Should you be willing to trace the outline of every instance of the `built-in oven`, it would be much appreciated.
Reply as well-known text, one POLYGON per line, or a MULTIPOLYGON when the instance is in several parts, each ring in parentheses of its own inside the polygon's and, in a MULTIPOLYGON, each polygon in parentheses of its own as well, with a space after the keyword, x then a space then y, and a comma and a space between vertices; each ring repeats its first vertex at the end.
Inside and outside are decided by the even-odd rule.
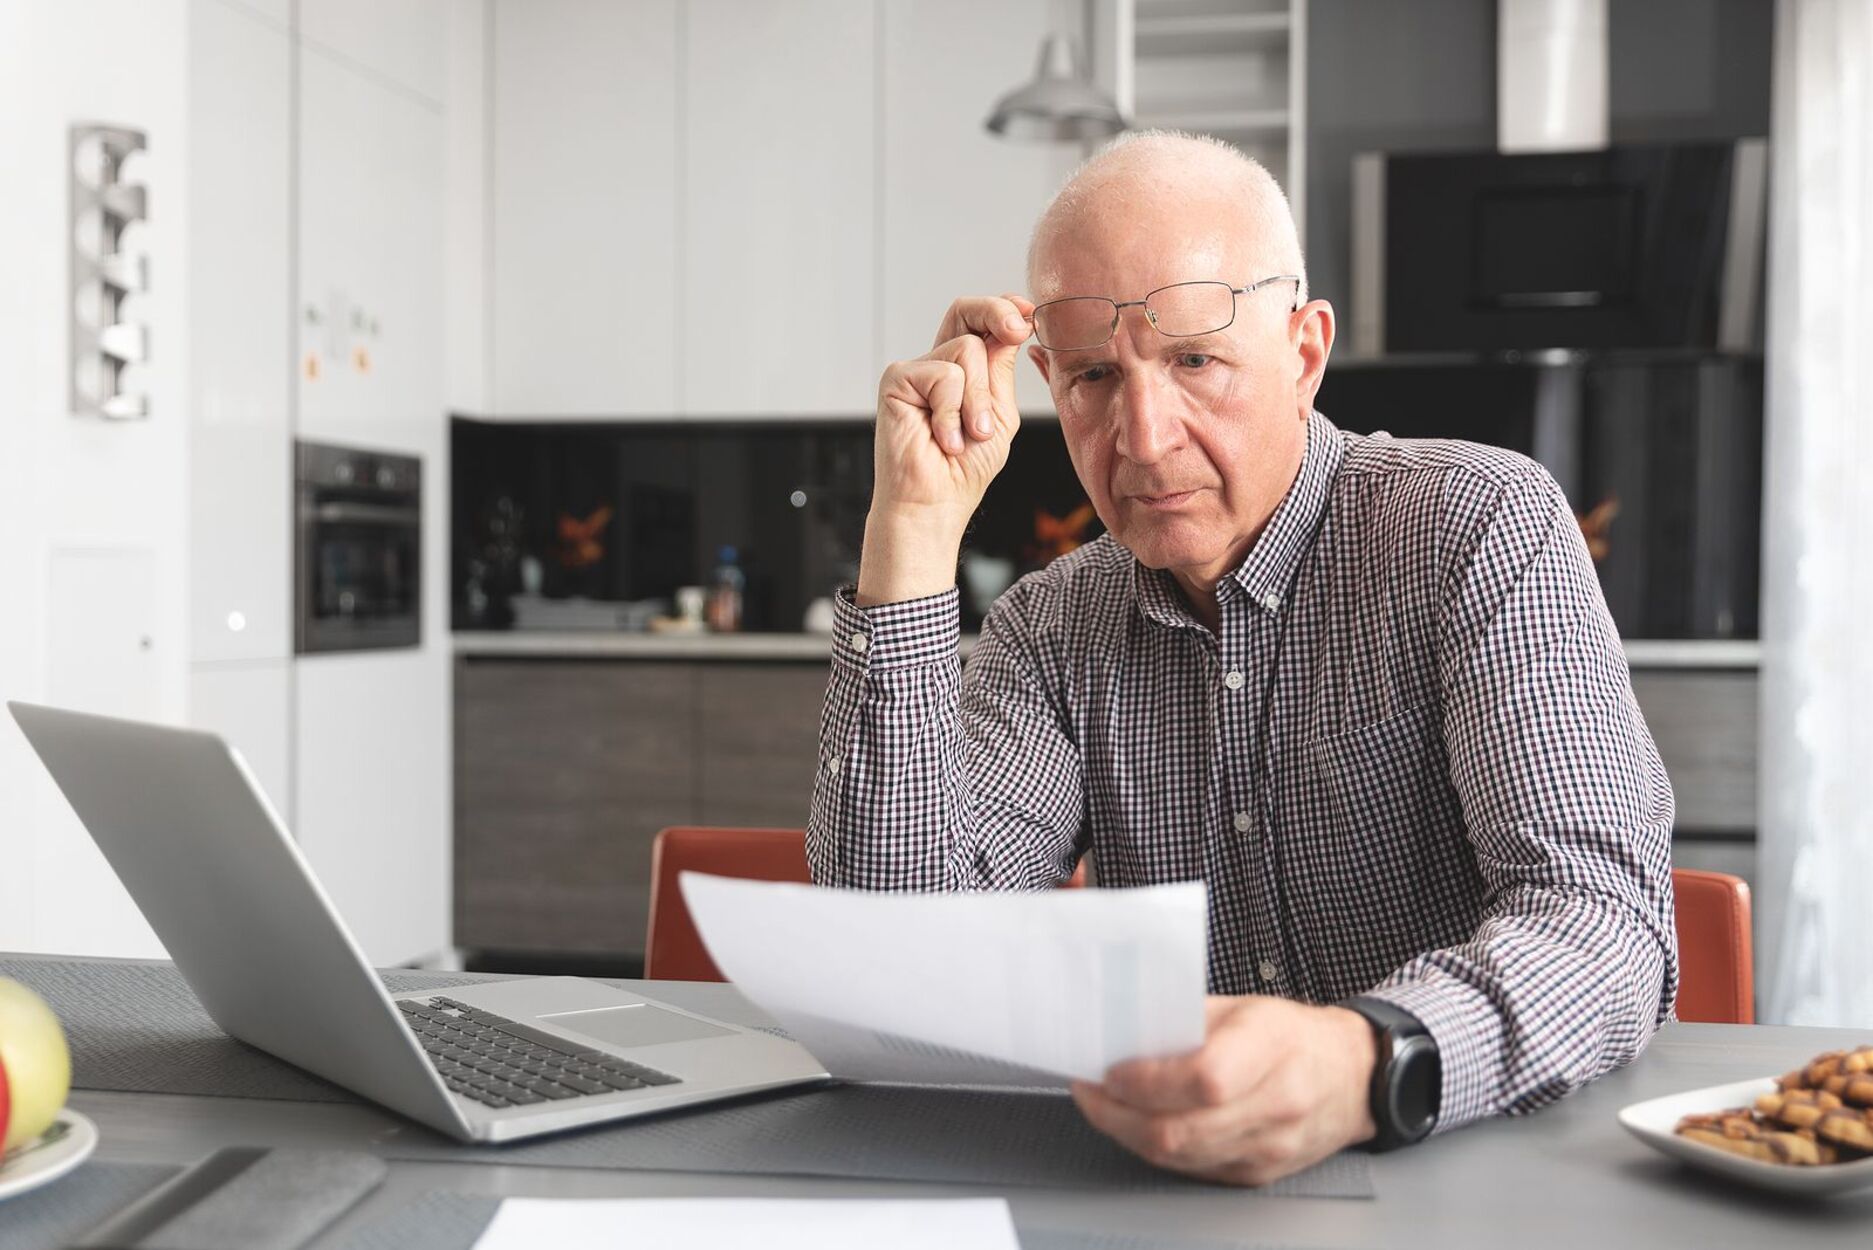
POLYGON ((295 651, 300 654, 417 646, 421 640, 421 462, 415 457, 299 441, 295 450, 297 531, 295 583, 295 651))
POLYGON ((1360 357, 1426 352, 1632 349, 1746 352, 1760 351, 1767 169, 1767 142, 1754 138, 1727 142, 1624 145, 1589 151, 1534 153, 1362 154, 1353 165, 1352 347, 1360 357))

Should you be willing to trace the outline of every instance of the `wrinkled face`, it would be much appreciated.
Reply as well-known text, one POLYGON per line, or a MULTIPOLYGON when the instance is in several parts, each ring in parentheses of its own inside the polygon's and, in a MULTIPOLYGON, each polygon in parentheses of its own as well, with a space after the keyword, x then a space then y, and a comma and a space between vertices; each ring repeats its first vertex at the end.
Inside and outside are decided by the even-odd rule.
MULTIPOLYGON (((1171 337, 1154 327, 1141 306, 1123 309, 1113 338, 1101 347, 1070 351, 1030 350, 1048 382, 1076 472, 1107 529, 1142 562, 1208 585, 1239 565, 1295 478, 1305 447, 1306 421, 1331 339, 1331 313, 1319 300, 1295 312, 1296 284, 1282 281, 1234 298, 1234 321, 1226 329, 1197 337, 1171 337), (1318 349, 1318 365, 1310 365, 1309 338, 1318 349)), ((1124 303, 1173 283, 1216 279, 1241 288, 1285 270, 1261 259, 1239 211, 1227 204, 1186 199, 1165 211, 1086 214, 1052 234, 1037 258, 1035 301, 1099 294, 1124 303)))

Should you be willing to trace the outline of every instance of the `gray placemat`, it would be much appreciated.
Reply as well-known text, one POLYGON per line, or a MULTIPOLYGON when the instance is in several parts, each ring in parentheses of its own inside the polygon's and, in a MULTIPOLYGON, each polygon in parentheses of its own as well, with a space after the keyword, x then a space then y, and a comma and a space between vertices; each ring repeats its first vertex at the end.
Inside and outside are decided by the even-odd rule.
MULTIPOLYGON (((726 1173, 833 1176, 993 1185, 1118 1188, 1146 1191, 1212 1188, 1153 1169, 1089 1127, 1065 1096, 863 1085, 845 1086, 579 1131, 544 1140, 502 1147, 464 1146, 426 1129, 412 1128, 384 1146, 388 1156, 456 1161, 726 1173)), ((359 1101, 352 1094, 221 1034, 171 964, 0 960, 0 975, 13 976, 43 993, 64 1020, 72 1043, 75 1084, 78 1088, 336 1102, 359 1101)), ((1374 1194, 1366 1155, 1350 1152, 1267 1188, 1265 1194, 1366 1199, 1374 1194)), ((445 988, 489 978, 465 974, 385 972, 386 983, 395 991, 445 988)))
MULTIPOLYGON (((1221 1188, 1155 1169, 1089 1126, 1066 1095, 877 1085, 834 1086, 581 1130, 545 1139, 493 1147, 463 1145, 425 1130, 401 1134, 383 1148, 395 1158, 736 1174, 811 1175, 1012 1187, 1078 1188, 1143 1192, 1217 1191, 1221 1188)), ((1258 1191, 1267 1195, 1333 1198, 1370 1198, 1374 1194, 1367 1155, 1349 1151, 1258 1191)))
POLYGON ((1294 1250, 1290 1247, 1272 1243, 1235 1240, 1197 1239, 1089 1231, 1027 1228, 1016 1223, 1021 1250, 1294 1250))
POLYGON ((345 1235, 337 1235, 319 1246, 321 1250, 359 1250, 470 1250, 488 1226, 501 1202, 495 1197, 432 1191, 415 1198, 345 1235))
MULTIPOLYGON (((226 1035, 212 1022, 174 965, 75 961, 0 960, 0 976, 15 978, 44 995, 65 1026, 72 1053, 74 1087, 81 1089, 332 1102, 359 1101, 351 1093, 226 1035)), ((447 989, 491 978, 474 975, 395 971, 381 974, 392 991, 447 989)))
POLYGON ((0 1250, 55 1250, 101 1224, 104 1220, 182 1169, 173 1165, 111 1163, 91 1159, 55 1182, 0 1203, 0 1250))
MULTIPOLYGON (((429 1191, 349 1234, 330 1242, 329 1250, 471 1250, 500 1206, 499 1198, 429 1191)), ((1268 1243, 1231 1240, 1224 1241, 1025 1227, 1017 1219, 1017 1231, 1022 1250, 1288 1250, 1268 1243)), ((328 1250, 323 1242, 318 1250, 328 1250)))

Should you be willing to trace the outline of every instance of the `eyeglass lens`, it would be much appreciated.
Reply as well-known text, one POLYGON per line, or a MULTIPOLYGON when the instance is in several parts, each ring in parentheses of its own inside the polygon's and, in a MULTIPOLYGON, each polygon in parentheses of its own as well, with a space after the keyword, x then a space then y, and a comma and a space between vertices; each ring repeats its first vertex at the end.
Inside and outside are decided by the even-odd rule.
MULTIPOLYGON (((1200 281, 1173 285, 1151 292, 1144 305, 1159 332, 1171 337, 1191 337, 1219 331, 1234 322, 1236 294, 1226 282, 1200 281)), ((1036 337, 1042 347, 1052 350, 1079 350, 1102 346, 1115 332, 1118 320, 1118 305, 1104 297, 1072 297, 1044 304, 1034 313, 1036 337)))

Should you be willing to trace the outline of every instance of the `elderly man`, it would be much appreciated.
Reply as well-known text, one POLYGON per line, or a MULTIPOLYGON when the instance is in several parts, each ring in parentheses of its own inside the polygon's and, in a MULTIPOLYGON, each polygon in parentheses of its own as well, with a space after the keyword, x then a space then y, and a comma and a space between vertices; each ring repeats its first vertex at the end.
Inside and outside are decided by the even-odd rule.
POLYGON ((1104 885, 1205 880, 1210 902, 1208 1037, 1197 1052, 1124 1063, 1073 1094, 1090 1122, 1154 1163, 1217 1180, 1261 1184, 1352 1144, 1396 1145, 1494 1113, 1531 1111, 1635 1056, 1672 1009, 1678 980, 1668 853, 1673 800, 1572 512, 1551 477, 1526 457, 1471 444, 1348 435, 1312 409, 1335 333, 1332 308, 1309 298, 1292 216, 1273 178, 1231 148, 1183 136, 1148 133, 1111 146, 1073 178, 1035 227, 1028 277, 1032 297, 959 298, 925 357, 887 367, 879 389, 874 490, 856 593, 843 593, 807 845, 817 881, 879 890, 1041 889, 1062 883, 1089 851, 1104 885), (1013 370, 1031 332, 1077 474, 1109 533, 1015 584, 994 606, 960 677, 955 572, 963 533, 1017 431, 1013 370))

